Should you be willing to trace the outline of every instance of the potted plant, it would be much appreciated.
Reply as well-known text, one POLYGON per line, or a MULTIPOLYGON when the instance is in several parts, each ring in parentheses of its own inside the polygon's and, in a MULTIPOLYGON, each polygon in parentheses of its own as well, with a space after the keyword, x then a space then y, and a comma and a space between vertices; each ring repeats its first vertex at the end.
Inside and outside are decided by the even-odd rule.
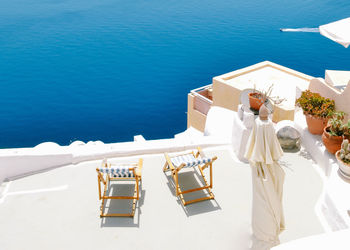
POLYGON ((343 139, 344 132, 346 129, 347 125, 343 125, 342 121, 343 121, 345 113, 341 111, 337 111, 339 112, 334 112, 328 122, 328 124, 324 129, 324 131, 322 135, 322 141, 329 153, 334 154, 339 150, 340 150, 343 139))
POLYGON ((343 135, 344 139, 346 139, 350 140, 350 118, 347 123, 343 125, 343 135))
POLYGON ((331 116, 335 110, 335 101, 328 98, 323 98, 320 94, 311 92, 310 90, 302 91, 301 97, 296 100, 296 105, 300 106, 303 110, 306 120, 308 127, 309 132, 313 134, 317 134, 322 135, 323 131, 327 124, 329 116, 331 116))
POLYGON ((269 98, 273 88, 273 84, 265 91, 257 90, 254 84, 254 91, 248 94, 249 98, 249 103, 251 108, 255 110, 259 110, 260 108, 267 100, 269 98))
POLYGON ((340 171, 342 172, 344 176, 350 179, 350 147, 349 140, 345 138, 341 145, 341 149, 336 152, 336 158, 338 162, 339 168, 340 166, 340 171))

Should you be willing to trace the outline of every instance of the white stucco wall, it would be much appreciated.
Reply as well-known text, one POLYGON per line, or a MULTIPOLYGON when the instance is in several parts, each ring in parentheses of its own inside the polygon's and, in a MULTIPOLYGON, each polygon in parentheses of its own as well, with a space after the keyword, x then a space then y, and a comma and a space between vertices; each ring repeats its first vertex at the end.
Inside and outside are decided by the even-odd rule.
POLYGON ((82 142, 74 142, 69 146, 63 146, 50 142, 44 143, 32 148, 4 149, 0 150, 0 184, 6 179, 13 179, 38 172, 58 167, 65 165, 74 164, 84 161, 96 160, 106 158, 159 153, 182 151, 195 148, 199 146, 204 148, 210 146, 216 146, 225 145, 228 143, 219 138, 207 136, 192 138, 178 138, 158 140, 141 141, 118 143, 105 144, 101 141, 84 143, 82 142))

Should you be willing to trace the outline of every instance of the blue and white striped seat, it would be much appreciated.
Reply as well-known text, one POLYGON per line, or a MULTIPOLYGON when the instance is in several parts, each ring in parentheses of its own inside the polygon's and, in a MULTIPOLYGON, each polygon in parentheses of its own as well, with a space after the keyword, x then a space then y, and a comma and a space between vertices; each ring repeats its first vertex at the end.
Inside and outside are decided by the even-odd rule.
POLYGON ((103 167, 98 170, 102 173, 105 173, 110 175, 110 177, 117 178, 119 177, 128 178, 134 177, 134 172, 131 170, 130 172, 129 168, 134 168, 134 166, 113 166, 109 168, 103 167))
POLYGON ((172 158, 171 159, 172 164, 176 167, 178 167, 183 163, 187 164, 183 167, 192 167, 197 166, 197 165, 211 162, 211 159, 209 158, 200 158, 202 157, 195 158, 193 154, 186 154, 184 155, 176 156, 172 158))

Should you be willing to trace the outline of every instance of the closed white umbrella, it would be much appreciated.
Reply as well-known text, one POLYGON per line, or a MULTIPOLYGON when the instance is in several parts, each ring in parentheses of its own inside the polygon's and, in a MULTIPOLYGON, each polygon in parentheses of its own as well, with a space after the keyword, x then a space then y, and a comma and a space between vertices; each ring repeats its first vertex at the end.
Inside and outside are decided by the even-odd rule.
POLYGON ((262 120, 257 117, 252 132, 249 138, 245 154, 245 158, 249 160, 252 171, 253 195, 252 226, 254 237, 252 249, 269 249, 274 246, 279 244, 279 234, 283 231, 285 227, 283 211, 282 200, 284 177, 284 172, 277 161, 282 157, 283 152, 277 138, 272 122, 269 120, 262 120))
POLYGON ((346 48, 350 45, 350 17, 344 19, 327 24, 319 26, 319 30, 322 35, 342 45, 346 48))

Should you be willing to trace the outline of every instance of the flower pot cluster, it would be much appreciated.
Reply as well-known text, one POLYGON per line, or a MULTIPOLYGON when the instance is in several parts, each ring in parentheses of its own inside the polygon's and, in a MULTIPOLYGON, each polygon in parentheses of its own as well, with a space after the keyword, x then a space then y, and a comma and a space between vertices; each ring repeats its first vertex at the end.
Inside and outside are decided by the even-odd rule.
POLYGON ((322 141, 329 153, 334 154, 340 149, 344 138, 350 138, 350 119, 347 124, 343 124, 343 121, 345 114, 344 112, 335 110, 335 104, 334 100, 322 97, 320 94, 312 92, 308 90, 301 93, 301 97, 296 100, 296 104, 302 108, 306 118, 308 129, 310 133, 315 134, 322 135, 322 141))

